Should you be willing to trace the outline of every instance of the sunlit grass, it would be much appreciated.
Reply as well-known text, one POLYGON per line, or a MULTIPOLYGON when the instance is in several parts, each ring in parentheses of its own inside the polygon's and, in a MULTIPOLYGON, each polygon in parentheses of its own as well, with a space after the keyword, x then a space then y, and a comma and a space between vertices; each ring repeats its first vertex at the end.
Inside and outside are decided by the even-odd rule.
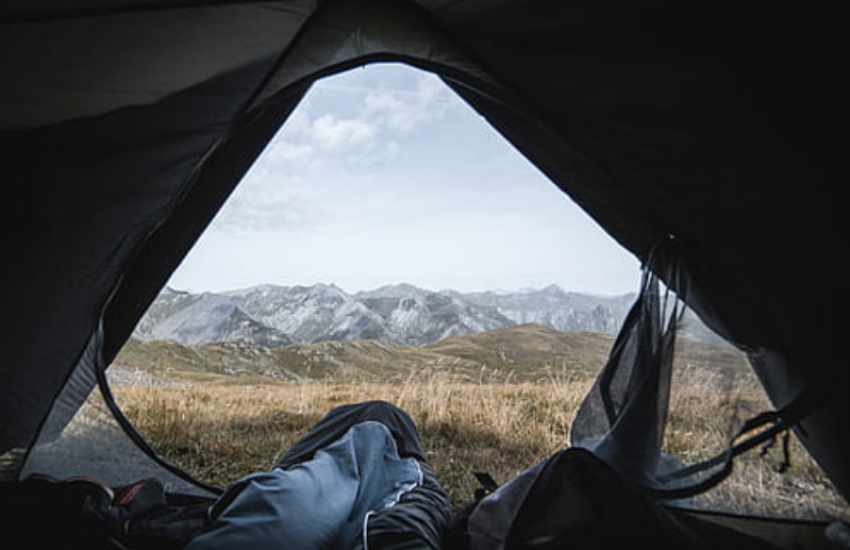
MULTIPOLYGON (((471 501, 477 484, 470 472, 487 471, 500 483, 568 445, 570 426, 580 404, 592 383, 592 379, 553 379, 547 383, 463 383, 437 375, 424 375, 394 384, 314 382, 294 385, 261 378, 203 377, 203 382, 178 385, 152 385, 115 388, 120 404, 137 427, 163 455, 207 481, 224 486, 249 473, 270 468, 278 457, 334 407, 342 404, 377 399, 390 401, 409 413, 420 429, 429 461, 457 508, 471 501)), ((795 440, 791 470, 784 475, 775 472, 770 461, 751 455, 740 460, 731 479, 701 498, 701 503, 742 512, 801 516, 846 515, 847 507, 835 493, 830 484, 795 440)), ((739 387, 734 407, 748 409, 729 411, 728 393, 715 392, 718 380, 695 371, 686 374, 689 383, 673 396, 665 450, 687 460, 699 460, 723 447, 730 435, 730 419, 767 406, 756 387, 739 387)))

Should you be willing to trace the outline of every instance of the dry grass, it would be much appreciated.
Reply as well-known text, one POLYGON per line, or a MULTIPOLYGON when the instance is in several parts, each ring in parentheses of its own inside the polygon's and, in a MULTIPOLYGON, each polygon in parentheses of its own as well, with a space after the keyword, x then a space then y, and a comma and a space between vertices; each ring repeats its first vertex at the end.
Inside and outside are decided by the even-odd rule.
MULTIPOLYGON (((732 475, 719 486, 697 498, 694 504, 737 512, 764 515, 784 515, 803 518, 850 517, 850 506, 840 497, 832 484, 795 436, 790 436, 790 467, 784 475, 777 472, 779 465, 783 460, 780 440, 761 457, 758 448, 737 458, 732 475)), ((772 406, 751 371, 715 371, 692 366, 681 368, 675 373, 673 385, 676 390, 672 395, 664 450, 688 463, 694 463, 711 457, 725 450, 731 437, 736 435, 745 421, 764 411, 771 410, 772 406)))
MULTIPOLYGON (((119 401, 127 414, 162 454, 208 481, 226 485, 251 472, 269 468, 277 457, 336 405, 375 399, 388 400, 408 412, 420 428, 430 462, 458 508, 471 500, 476 485, 471 471, 487 471, 500 483, 568 444, 570 423, 593 380, 588 377, 576 379, 554 378, 547 383, 463 383, 437 375, 426 375, 395 384, 314 382, 302 384, 287 384, 259 378, 242 379, 209 376, 186 386, 153 385, 115 388, 119 401)), ((775 473, 770 462, 753 456, 741 460, 732 479, 702 498, 708 504, 753 513, 781 513, 807 517, 828 515, 848 517, 847 507, 795 440, 792 468, 785 476, 775 473)), ((687 382, 672 401, 666 449, 687 460, 703 459, 726 444, 732 427, 730 418, 746 417, 767 407, 750 381, 685 369, 681 381, 687 382), (737 403, 733 411, 728 403, 737 403)))
POLYGON ((215 384, 195 384, 183 387, 151 386, 116 388, 117 399, 136 426, 163 454, 206 480, 225 485, 251 472, 269 468, 281 454, 336 405, 378 399, 390 401, 409 413, 420 429, 429 461, 457 504, 470 501, 476 485, 470 471, 487 471, 501 482, 567 444, 572 417, 589 384, 478 384, 458 383, 432 377, 428 380, 395 384, 340 384, 330 383, 245 385, 215 384))

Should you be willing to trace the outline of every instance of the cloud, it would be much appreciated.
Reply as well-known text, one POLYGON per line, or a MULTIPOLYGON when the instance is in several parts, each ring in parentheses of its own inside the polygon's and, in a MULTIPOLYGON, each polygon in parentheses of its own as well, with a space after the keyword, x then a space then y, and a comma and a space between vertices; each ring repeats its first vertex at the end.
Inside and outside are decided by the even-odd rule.
POLYGON ((307 160, 311 158, 314 152, 314 147, 307 143, 293 143, 286 140, 281 140, 273 143, 266 152, 266 157, 269 162, 273 164, 307 160))
POLYGON ((346 149, 368 144, 370 140, 376 136, 377 130, 374 126, 364 120, 356 118, 339 118, 331 114, 324 114, 312 122, 312 137, 314 142, 325 150, 346 149))
POLYGON ((349 163, 364 168, 389 164, 400 154, 402 148, 397 140, 391 139, 374 140, 369 145, 349 154, 345 160, 349 163))
POLYGON ((394 173, 380 174, 406 150, 412 133, 439 123, 459 102, 439 79, 427 73, 406 73, 404 80, 396 82, 370 82, 357 86, 348 86, 344 82, 323 98, 310 96, 295 110, 235 191, 217 219, 216 227, 223 232, 243 234, 250 231, 289 230, 308 222, 313 228, 331 219, 350 216, 378 199, 372 185, 398 176, 394 173), (344 185, 344 191, 359 189, 358 195, 347 200, 345 209, 334 207, 338 185, 344 185))
POLYGON ((386 81, 369 81, 358 84, 345 83, 354 75, 341 75, 335 83, 331 81, 326 84, 327 89, 315 96, 309 95, 292 114, 267 149, 261 160, 269 169, 280 170, 284 169, 310 170, 333 163, 341 170, 347 170, 354 166, 364 168, 384 165, 397 158, 412 134, 445 118, 459 103, 450 90, 433 74, 407 72, 402 80, 390 78, 386 81))
POLYGON ((285 176, 274 174, 266 168, 261 167, 258 171, 252 170, 234 191, 227 203, 227 207, 222 209, 216 218, 213 228, 226 233, 239 233, 279 229, 290 227, 303 227, 309 223, 319 208, 315 200, 315 193, 303 178, 296 176, 285 176))
POLYGON ((412 88, 401 88, 397 89, 381 88, 367 92, 365 99, 365 114, 391 130, 408 133, 444 117, 457 102, 444 84, 432 75, 423 73, 417 75, 413 82, 412 88))

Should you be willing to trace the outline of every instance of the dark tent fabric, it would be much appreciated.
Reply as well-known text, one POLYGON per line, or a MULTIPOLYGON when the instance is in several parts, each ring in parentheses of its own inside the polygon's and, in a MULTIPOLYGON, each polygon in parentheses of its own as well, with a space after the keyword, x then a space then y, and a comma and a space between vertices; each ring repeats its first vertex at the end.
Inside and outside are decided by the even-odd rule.
POLYGON ((804 391, 816 394, 820 408, 801 422, 800 438, 846 498, 850 493, 850 432, 841 424, 850 416, 846 369, 838 363, 836 287, 838 185, 834 179, 837 150, 832 130, 838 105, 838 33, 828 24, 837 17, 813 6, 667 2, 507 0, 263 0, 239 2, 212 0, 47 0, 35 3, 15 0, 0 7, 0 138, 4 191, 2 288, 6 290, 0 337, 0 479, 15 479, 53 404, 102 321, 105 340, 101 352, 108 364, 163 284, 272 135, 317 78, 369 62, 401 61, 435 72, 630 251, 643 260, 656 243, 676 237, 675 261, 684 275, 670 286, 688 285, 687 302, 712 328, 751 353, 753 365, 775 405, 782 408, 804 391))

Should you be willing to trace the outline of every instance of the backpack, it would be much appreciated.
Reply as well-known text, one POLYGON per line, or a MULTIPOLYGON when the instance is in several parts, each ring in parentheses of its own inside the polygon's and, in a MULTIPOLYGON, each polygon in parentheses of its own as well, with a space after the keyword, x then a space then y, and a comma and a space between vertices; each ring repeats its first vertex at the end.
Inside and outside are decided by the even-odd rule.
POLYGON ((124 487, 112 488, 92 479, 84 478, 55 479, 45 476, 31 476, 26 481, 0 483, 0 524, 3 528, 2 549, 68 548, 117 550, 157 548, 162 550, 182 548, 189 540, 203 529, 210 500, 167 495, 162 484, 154 479, 145 479, 124 487))
POLYGON ((447 543, 449 550, 562 550, 580 548, 668 548, 687 549, 710 548, 774 548, 754 538, 697 519, 680 510, 664 506, 618 475, 612 467, 587 450, 577 447, 561 451, 525 471, 473 504, 459 516, 452 526, 447 543))

